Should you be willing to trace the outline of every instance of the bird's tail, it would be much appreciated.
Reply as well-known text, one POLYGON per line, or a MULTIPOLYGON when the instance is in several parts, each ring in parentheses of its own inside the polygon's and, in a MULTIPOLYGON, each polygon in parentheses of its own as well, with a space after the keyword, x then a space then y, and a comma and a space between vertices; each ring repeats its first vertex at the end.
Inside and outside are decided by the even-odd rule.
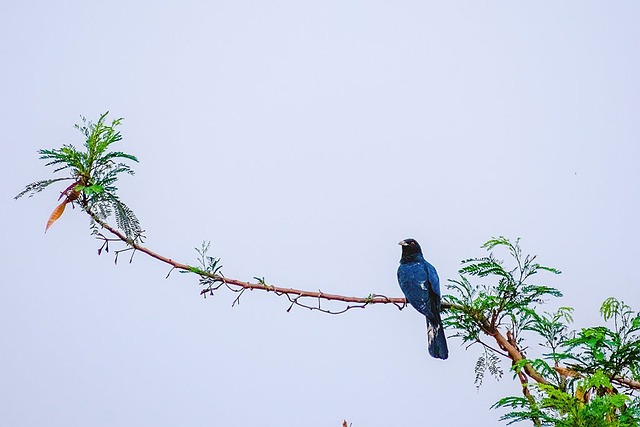
POLYGON ((431 320, 427 319, 428 350, 430 355, 435 358, 444 359, 448 359, 448 349, 444 330, 441 321, 432 322, 431 320))

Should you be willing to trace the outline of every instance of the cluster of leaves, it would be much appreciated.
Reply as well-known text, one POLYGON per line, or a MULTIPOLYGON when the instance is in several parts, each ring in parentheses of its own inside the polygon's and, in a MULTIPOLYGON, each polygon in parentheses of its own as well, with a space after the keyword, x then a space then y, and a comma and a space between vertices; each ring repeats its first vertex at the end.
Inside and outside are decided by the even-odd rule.
POLYGON ((531 283, 533 276, 541 270, 559 275, 559 270, 538 264, 535 256, 523 256, 517 239, 514 243, 503 237, 487 241, 482 247, 490 251, 497 247, 505 247, 513 260, 513 268, 508 268, 491 253, 486 257, 463 260, 458 280, 450 280, 448 287, 454 293, 443 298, 450 308, 442 321, 469 346, 478 343, 483 344, 483 351, 475 366, 476 384, 480 385, 487 371, 497 378, 502 376, 498 354, 511 359, 511 369, 522 384, 523 395, 506 397, 497 402, 493 407, 511 409, 501 419, 509 422, 528 421, 541 426, 638 426, 640 421, 640 400, 632 395, 640 388, 640 314, 616 298, 609 298, 602 305, 600 312, 605 322, 613 323, 613 327, 597 326, 571 332, 569 325, 572 321, 572 308, 562 307, 551 313, 540 313, 539 306, 549 297, 561 297, 559 290, 549 286, 531 283), (539 358, 528 358, 526 352, 525 339, 537 339, 544 352, 539 358), (506 335, 505 339, 518 355, 506 351, 505 346, 492 347, 483 339, 506 335))
POLYGON ((632 310, 630 306, 614 298, 609 298, 601 305, 600 312, 604 320, 613 322, 613 329, 601 326, 585 328, 576 333, 575 337, 564 342, 569 350, 559 356, 572 370, 584 375, 589 375, 600 371, 620 385, 625 387, 625 384, 620 382, 619 378, 640 378, 640 313, 632 310))
MULTIPOLYGON (((15 198, 19 198, 27 194, 31 197, 58 181, 70 180, 74 181, 60 195, 61 203, 54 209, 47 224, 47 229, 61 216, 67 204, 76 202, 89 213, 94 214, 98 220, 105 220, 113 213, 117 225, 131 241, 139 241, 143 238, 139 221, 131 209, 119 199, 115 185, 121 173, 134 174, 130 166, 120 161, 122 159, 138 162, 135 156, 119 151, 106 151, 112 144, 121 140, 122 136, 115 128, 121 124, 122 118, 113 120, 110 124, 105 123, 108 112, 101 115, 96 123, 89 122, 82 116, 82 123, 74 126, 83 133, 85 140, 83 149, 79 149, 70 144, 64 145, 60 148, 39 150, 40 158, 47 161, 46 166, 55 166, 54 173, 65 171, 68 176, 37 181, 28 185, 15 198)), ((97 228, 94 222, 91 226, 96 233, 97 228)))
MULTIPOLYGON (((545 297, 558 297, 562 295, 557 289, 548 286, 530 283, 530 279, 541 270, 559 275, 559 270, 536 263, 536 256, 527 255, 523 256, 518 240, 512 242, 503 236, 488 241, 481 247, 489 251, 497 247, 506 247, 514 261, 514 266, 506 269, 503 261, 496 259, 492 251, 488 256, 463 260, 458 279, 450 279, 447 287, 453 294, 443 296, 443 301, 454 306, 456 310, 447 311, 442 323, 455 331, 454 336, 460 337, 465 344, 472 345, 478 343, 488 346, 482 339, 483 334, 489 335, 502 326, 507 326, 516 343, 521 342, 521 333, 525 326, 527 317, 533 312, 532 306, 543 302, 545 297), (472 284, 472 278, 484 279, 484 283, 472 284)), ((498 364, 498 359, 489 357, 483 353, 476 365, 476 385, 481 384, 484 374, 487 370, 498 379, 503 374, 498 364)))
POLYGON ((220 258, 213 257, 208 255, 210 248, 210 242, 202 242, 201 247, 195 249, 198 254, 198 258, 199 267, 191 266, 188 271, 180 271, 183 273, 194 273, 200 275, 199 282, 204 289, 201 293, 202 295, 211 294, 225 283, 222 272, 222 266, 220 258))
POLYGON ((640 419, 638 400, 624 394, 616 393, 608 377, 602 371, 598 371, 592 375, 571 381, 569 387, 564 390, 554 385, 536 384, 530 386, 533 392, 529 398, 513 396, 504 398, 497 402, 494 407, 505 407, 514 409, 500 418, 510 424, 520 421, 532 421, 534 425, 543 426, 570 427, 578 426, 601 427, 637 427, 640 419))
POLYGON ((475 378, 474 382, 479 389, 483 383, 486 372, 489 372, 494 378, 499 379, 503 376, 504 372, 500 365, 500 360, 495 351, 491 351, 488 347, 484 347, 482 352, 477 361, 474 369, 475 373, 475 378))
MULTIPOLYGON (((547 384, 538 383, 531 386, 532 394, 527 397, 507 397, 497 402, 493 407, 504 407, 513 409, 501 418, 513 422, 527 420, 533 421, 535 425, 552 426, 616 426, 625 427, 638 426, 640 422, 640 400, 633 395, 640 385, 638 371, 640 343, 640 313, 635 312, 626 304, 614 298, 608 298, 602 305, 600 311, 604 321, 613 323, 613 329, 606 326, 596 326, 569 333, 567 325, 571 320, 566 307, 553 314, 530 315, 527 328, 538 333, 545 342, 544 346, 551 350, 539 359, 521 361, 534 364, 547 380, 547 384), (567 366, 560 366, 561 361, 567 366)), ((512 370, 519 372, 522 368, 523 363, 515 363, 512 370)))

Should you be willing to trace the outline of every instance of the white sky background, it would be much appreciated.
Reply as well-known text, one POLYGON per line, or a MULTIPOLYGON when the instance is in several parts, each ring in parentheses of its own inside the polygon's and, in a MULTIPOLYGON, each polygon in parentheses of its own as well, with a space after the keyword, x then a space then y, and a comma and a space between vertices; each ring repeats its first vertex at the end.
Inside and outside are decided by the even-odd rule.
POLYGON ((0 294, 0 425, 96 426, 185 425, 339 426, 344 418, 355 426, 496 425, 500 412, 487 409, 500 397, 520 392, 509 373, 498 383, 488 377, 478 393, 473 370, 480 348, 466 350, 450 338, 450 359, 444 363, 427 357, 425 321, 415 310, 376 306, 335 317, 295 308, 271 294, 247 291, 235 309, 230 291, 203 301, 195 278, 175 273, 166 281, 167 267, 138 254, 132 264, 96 254, 99 243, 89 236, 87 217, 70 208, 45 236, 42 231, 62 187, 16 203, 11 199, 26 183, 49 176, 35 150, 82 143, 81 134, 72 128, 81 114, 93 119, 106 110, 125 119, 118 149, 138 155, 137 175, 120 180, 121 198, 140 216, 150 248, 183 262, 195 262, 194 247, 209 239, 228 276, 246 280, 263 275, 269 284, 361 296, 373 292, 400 297, 395 275, 402 238, 416 237, 444 281, 455 276, 461 259, 484 254, 478 247, 491 236, 522 237, 523 248, 565 272, 560 277, 544 277, 566 294, 548 306, 574 305, 577 327, 599 323, 597 309, 604 298, 615 295, 640 310, 635 273, 638 256, 640 93, 639 2, 363 2, 150 2, 6 2, 0 15, 0 121, 4 153, 0 179, 4 232, 0 294))

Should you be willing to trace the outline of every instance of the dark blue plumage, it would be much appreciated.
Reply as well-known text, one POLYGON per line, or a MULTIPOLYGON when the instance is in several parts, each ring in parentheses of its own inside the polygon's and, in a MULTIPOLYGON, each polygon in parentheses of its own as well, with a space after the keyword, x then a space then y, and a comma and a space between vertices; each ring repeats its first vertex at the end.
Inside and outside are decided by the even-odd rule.
POLYGON ((424 259, 420 246, 414 239, 406 239, 399 243, 402 247, 402 255, 397 274, 400 287, 409 303, 418 311, 426 317, 427 325, 428 347, 429 354, 434 358, 447 359, 448 355, 448 349, 440 315, 440 294, 439 279, 435 268, 424 259))

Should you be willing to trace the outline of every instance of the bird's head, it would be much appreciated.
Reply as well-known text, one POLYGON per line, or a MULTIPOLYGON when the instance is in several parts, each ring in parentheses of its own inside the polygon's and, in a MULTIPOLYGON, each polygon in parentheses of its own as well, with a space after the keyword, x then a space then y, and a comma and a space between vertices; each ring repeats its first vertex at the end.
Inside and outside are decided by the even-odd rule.
POLYGON ((408 260, 418 255, 422 255, 421 247, 415 239, 406 239, 399 242, 402 248, 402 260, 408 260))

